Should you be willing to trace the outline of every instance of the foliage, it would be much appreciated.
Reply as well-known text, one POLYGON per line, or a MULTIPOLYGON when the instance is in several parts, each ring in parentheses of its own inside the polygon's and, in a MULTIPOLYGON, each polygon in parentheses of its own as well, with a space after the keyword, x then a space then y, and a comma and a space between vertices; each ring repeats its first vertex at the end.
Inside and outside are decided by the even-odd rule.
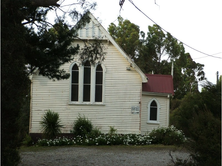
POLYGON ((88 137, 92 137, 93 138, 97 137, 103 133, 98 129, 100 128, 94 127, 93 128, 91 131, 88 135, 88 137))
POLYGON ((169 60, 174 60, 184 54, 184 48, 182 44, 183 43, 178 43, 176 39, 172 37, 168 32, 166 35, 158 25, 148 26, 147 38, 143 40, 143 44, 140 51, 140 57, 141 57, 140 61, 141 65, 143 71, 147 72, 151 72, 152 71, 157 74, 168 74, 163 71, 167 68, 165 67, 169 68, 167 72, 170 74, 170 67, 168 64, 169 60))
POLYGON ((204 65, 197 63, 192 59, 190 54, 188 53, 184 54, 184 55, 179 57, 179 59, 176 59, 174 64, 174 80, 175 98, 180 99, 182 99, 188 92, 192 92, 193 93, 198 92, 198 82, 205 80, 205 74, 203 70, 204 65))
POLYGON ((92 129, 91 132, 87 132, 83 130, 83 125, 85 124, 89 125, 88 124, 90 121, 84 117, 79 116, 76 122, 77 122, 82 125, 78 125, 80 130, 80 134, 76 134, 74 137, 70 138, 60 137, 53 139, 39 139, 37 143, 37 145, 42 146, 53 146, 74 145, 127 145, 136 145, 134 146, 141 145, 157 144, 172 145, 180 145, 184 143, 185 141, 185 137, 182 131, 178 130, 174 127, 172 126, 167 128, 161 127, 163 128, 154 129, 149 135, 133 134, 118 134, 116 133, 116 129, 113 128, 115 127, 110 127, 110 132, 106 134, 102 134, 98 129, 92 129))
POLYGON ((12 143, 16 143, 11 141, 11 144, 8 143, 7 145, 9 146, 7 147, 4 145, 3 144, 4 150, 4 151, 1 157, 2 157, 2 165, 5 166, 11 166, 18 165, 20 160, 19 152, 18 151, 18 147, 16 150, 13 145, 12 147, 12 143))
POLYGON ((33 141, 30 135, 28 134, 26 134, 25 138, 23 140, 22 144, 27 146, 31 146, 33 143, 33 141))
POLYGON ((127 134, 124 135, 122 134, 108 135, 110 134, 101 134, 101 135, 94 137, 88 136, 84 137, 78 136, 71 138, 60 137, 53 139, 39 139, 36 144, 39 146, 55 146, 74 145, 98 145, 96 146, 103 145, 147 145, 151 144, 150 137, 147 135, 127 134))
POLYGON ((151 139, 152 144, 156 144, 173 145, 180 145, 184 143, 186 138, 182 131, 177 129, 173 126, 169 126, 171 127, 162 127, 155 129, 152 130, 149 134, 149 135, 151 139))
POLYGON ((124 20, 122 17, 118 17, 118 26, 117 26, 113 23, 110 24, 108 28, 108 30, 110 34, 114 39, 123 49, 131 58, 135 60, 138 55, 137 54, 139 48, 140 42, 139 38, 140 34, 140 31, 139 26, 136 25, 132 23, 128 20, 124 20))
POLYGON ((95 62, 102 62, 105 58, 105 54, 107 53, 103 51, 106 49, 105 46, 102 41, 96 40, 93 41, 89 42, 84 42, 85 47, 84 47, 79 50, 79 54, 81 62, 84 62, 86 59, 90 61, 92 63, 90 64, 95 64, 95 62))
POLYGON ((52 138, 56 137, 58 133, 61 133, 61 127, 62 129, 63 125, 61 125, 61 122, 59 118, 59 114, 55 112, 50 111, 52 110, 47 110, 47 111, 44 115, 41 122, 40 123, 42 127, 42 130, 46 138, 52 138))
POLYGON ((203 88, 203 91, 200 93, 189 93, 181 100, 181 104, 172 112, 171 119, 172 123, 178 128, 184 131, 185 135, 189 138, 187 144, 184 145, 191 150, 194 161, 197 162, 197 165, 219 165, 221 162, 221 122, 220 118, 221 112, 221 87, 218 85, 214 85, 208 81, 203 88))
POLYGON ((83 11, 77 11, 76 7, 68 12, 64 12, 62 17, 58 17, 54 23, 49 23, 47 19, 48 12, 56 11, 60 7, 56 1, 26 0, 3 0, 1 4, 2 8, 1 14, 2 22, 1 29, 3 33, 1 37, 2 43, 1 47, 2 69, 2 131, 2 165, 17 165, 19 158, 17 150, 20 145, 22 138, 27 131, 26 124, 29 110, 24 107, 26 100, 26 96, 29 92, 28 90, 30 82, 28 75, 33 73, 37 68, 40 74, 51 79, 67 79, 70 75, 60 68, 63 63, 68 62, 73 59, 73 55, 78 54, 79 46, 70 46, 77 34, 78 29, 85 25, 85 23, 89 21, 89 17, 87 16, 87 12, 95 7, 95 3, 90 3, 84 0, 81 0, 72 4, 79 5, 83 11), (75 22, 80 20, 76 26, 69 26, 65 20, 65 19, 69 15, 75 22), (23 112, 25 108, 25 113, 23 112))
POLYGON ((116 129, 112 126, 110 126, 110 130, 109 130, 108 134, 112 135, 117 134, 117 129, 116 129))
POLYGON ((73 130, 71 132, 76 136, 80 136, 85 137, 92 132, 93 128, 93 126, 90 120, 88 120, 84 115, 83 118, 80 114, 77 118, 78 119, 74 121, 74 123, 73 130))
POLYGON ((214 117, 219 118, 221 117, 221 109, 220 111, 221 105, 221 85, 222 85, 220 80, 217 84, 213 84, 210 82, 205 82, 207 83, 203 84, 203 88, 201 94, 201 96, 203 107, 207 108, 214 116, 214 117))
POLYGON ((148 134, 150 135, 132 134, 117 134, 117 129, 111 126, 109 132, 106 134, 102 134, 100 130, 98 128, 94 128, 90 120, 89 120, 84 116, 80 116, 79 114, 78 119, 74 121, 73 131, 70 131, 74 134, 74 138, 64 138, 66 137, 61 138, 61 137, 53 139, 42 139, 38 140, 37 145, 42 146, 50 146, 73 145, 146 145, 153 144, 176 145, 180 145, 184 143, 185 141, 185 137, 182 131, 178 130, 173 126, 166 128, 168 127, 164 127, 156 129, 155 129, 148 134))
POLYGON ((162 30, 158 25, 148 26, 149 31, 147 33, 147 38, 141 41, 143 43, 139 52, 139 57, 137 63, 142 70, 146 73, 154 72, 156 74, 171 74, 171 70, 172 62, 174 66, 173 77, 175 96, 173 97, 180 99, 188 92, 194 92, 198 91, 198 81, 201 81, 205 79, 205 76, 203 70, 203 65, 195 62, 191 57, 190 53, 185 53, 185 50, 183 44, 178 42, 170 33, 165 34, 162 30))
POLYGON ((189 126, 190 120, 192 120, 194 115, 199 114, 200 110, 202 112, 206 110, 210 111, 213 115, 216 118, 220 118, 221 114, 221 87, 218 85, 214 85, 210 82, 206 82, 201 93, 188 93, 180 102, 179 106, 175 108, 172 112, 170 122, 185 133, 185 135, 189 137, 190 135, 190 131, 188 127, 186 126, 189 126))
POLYGON ((21 109, 18 119, 17 118, 19 129, 18 137, 21 141, 28 135, 29 131, 29 126, 30 110, 30 85, 28 91, 27 89, 27 94, 23 99, 23 104, 21 108, 21 109))
POLYGON ((149 26, 148 28, 147 37, 144 32, 140 31, 140 27, 132 23, 128 20, 125 20, 121 17, 117 18, 119 22, 117 26, 113 23, 110 24, 108 30, 111 35, 114 39, 123 49, 129 56, 140 68, 144 73, 167 74, 167 75, 171 74, 171 67, 173 62, 174 67, 173 74, 174 89, 175 93, 174 98, 178 99, 182 99, 188 92, 198 92, 198 82, 204 80, 205 80, 205 74, 203 70, 204 65, 197 63, 192 59, 190 54, 185 52, 185 49, 182 43, 177 41, 170 33, 164 33, 162 29, 157 25, 149 26))
POLYGON ((188 126, 187 126, 190 131, 190 138, 186 146, 187 148, 191 150, 193 159, 199 164, 197 165, 204 166, 212 165, 219 166, 221 163, 221 121, 213 116, 211 112, 207 111, 198 111, 198 113, 194 114, 192 120, 191 119, 188 126))

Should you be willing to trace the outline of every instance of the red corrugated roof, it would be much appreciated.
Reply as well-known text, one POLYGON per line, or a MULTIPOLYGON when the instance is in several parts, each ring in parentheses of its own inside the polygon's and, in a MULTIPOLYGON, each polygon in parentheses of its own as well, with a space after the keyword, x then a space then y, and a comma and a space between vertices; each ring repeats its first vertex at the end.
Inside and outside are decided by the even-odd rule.
POLYGON ((166 75, 150 74, 146 74, 147 78, 148 78, 148 82, 147 83, 143 83, 142 86, 142 90, 146 92, 165 93, 174 95, 172 94, 174 94, 173 83, 173 79, 171 75, 166 75))

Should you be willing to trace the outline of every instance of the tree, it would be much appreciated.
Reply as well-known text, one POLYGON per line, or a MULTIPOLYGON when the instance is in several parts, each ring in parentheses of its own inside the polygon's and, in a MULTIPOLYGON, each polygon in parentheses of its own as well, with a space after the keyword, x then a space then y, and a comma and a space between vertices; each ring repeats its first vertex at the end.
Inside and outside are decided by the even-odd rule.
POLYGON ((173 62, 174 68, 173 77, 175 94, 174 98, 182 99, 184 95, 188 92, 194 92, 198 91, 198 82, 205 79, 205 75, 203 71, 203 65, 195 62, 191 57, 189 53, 185 53, 185 49, 182 43, 177 41, 170 33, 164 33, 161 28, 157 25, 149 26, 148 28, 147 37, 145 37, 145 33, 141 31, 138 26, 130 22, 129 20, 125 20, 121 17, 118 18, 119 23, 118 26, 112 23, 109 26, 108 30, 111 35, 114 39, 124 50, 137 64, 141 68, 144 73, 167 74, 171 74, 171 67, 173 62))
POLYGON ((148 26, 149 31, 142 47, 141 48, 140 55, 141 59, 139 60, 142 67, 142 70, 149 73, 153 72, 156 74, 171 74, 171 66, 173 62, 174 67, 173 78, 174 84, 175 98, 181 99, 188 92, 194 92, 198 91, 198 82, 205 79, 205 75, 203 71, 203 65, 195 62, 191 57, 189 53, 185 53, 185 49, 182 43, 180 43, 169 33, 164 33, 158 25, 148 26))
MULTIPOLYGON (((59 5, 57 4, 58 0, 51 0, 47 1, 39 0, 2 0, 2 7, 2 53, 2 111, 2 165, 17 165, 19 161, 18 149, 21 141, 18 134, 21 129, 19 126, 25 126, 20 124, 22 118, 19 116, 22 115, 21 111, 24 107, 24 100, 29 92, 28 88, 30 83, 28 77, 34 70, 38 69, 40 75, 46 76, 50 79, 67 79, 70 75, 60 68, 61 65, 72 60, 73 56, 79 52, 79 46, 75 46, 70 47, 71 43, 77 35, 77 30, 86 24, 90 20, 87 14, 89 10, 95 7, 95 3, 91 4, 84 0, 81 0, 76 3, 82 7, 83 11, 81 12, 74 9, 70 12, 68 14, 75 20, 80 20, 76 26, 72 27, 67 24, 65 20, 67 13, 64 11, 64 17, 58 17, 55 22, 52 24, 48 22, 46 17, 48 12, 58 9, 59 5)), ((98 44, 94 45, 88 49, 89 51, 102 52, 98 44)))
POLYGON ((199 63, 196 63, 191 57, 189 53, 185 53, 177 59, 175 60, 174 65, 175 66, 174 69, 173 78, 174 82, 175 98, 180 99, 181 99, 189 92, 197 92, 198 90, 198 82, 205 80, 205 74, 203 70, 204 65, 199 63))
POLYGON ((140 58, 139 62, 142 66, 142 70, 148 73, 154 72, 156 74, 170 74, 171 65, 170 65, 172 60, 173 61, 184 54, 185 51, 183 46, 182 43, 178 43, 176 39, 172 37, 170 33, 165 34, 162 30, 158 25, 148 26, 147 38, 143 40, 143 43, 140 52, 140 58), (165 69, 170 68, 167 70, 165 69))
POLYGON ((213 85, 212 83, 208 82, 204 85, 204 89, 200 94, 199 92, 193 93, 188 93, 181 101, 179 106, 172 112, 171 117, 171 124, 175 125, 178 129, 182 129, 188 139, 186 146, 191 152, 193 158, 197 165, 205 166, 212 165, 220 165, 221 163, 221 119, 220 121, 221 113, 221 88, 220 84, 213 85))
POLYGON ((131 58, 135 60, 136 59, 138 55, 138 51, 140 43, 139 37, 140 35, 140 31, 139 26, 136 25, 132 23, 128 20, 124 20, 122 17, 118 17, 118 26, 117 26, 113 23, 110 24, 108 28, 108 30, 110 34, 114 39, 123 49, 130 57, 131 58))

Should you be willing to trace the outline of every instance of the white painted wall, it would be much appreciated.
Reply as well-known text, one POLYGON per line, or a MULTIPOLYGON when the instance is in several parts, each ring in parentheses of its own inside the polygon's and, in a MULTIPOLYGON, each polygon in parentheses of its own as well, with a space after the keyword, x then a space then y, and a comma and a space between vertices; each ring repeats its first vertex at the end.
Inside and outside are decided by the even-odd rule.
MULTIPOLYGON (((73 126, 73 122, 77 119, 78 114, 85 116, 92 121, 93 125, 100 128, 102 132, 108 132, 110 126, 114 126, 117 130, 118 133, 140 133, 140 114, 131 114, 131 106, 140 106, 142 83, 141 76, 133 69, 130 71, 126 70, 126 67, 129 67, 129 63, 112 44, 109 43, 106 52, 105 60, 103 64, 106 68, 105 79, 105 93, 103 105, 77 105, 69 104, 70 90, 70 80, 53 81, 41 76, 33 75, 32 82, 32 95, 31 104, 30 123, 30 133, 40 133, 40 122, 42 117, 47 109, 54 111, 59 113, 62 123, 65 128, 61 131, 64 133, 69 133, 73 126)), ((62 67, 69 72, 69 68, 72 63, 67 63, 62 67)))
POLYGON ((141 133, 144 134, 151 131, 155 128, 160 127, 168 127, 169 125, 169 98, 167 98, 167 96, 149 95, 142 95, 142 100, 141 109, 142 107, 141 116, 141 133), (148 123, 148 104, 154 99, 158 102, 159 106, 159 114, 158 112, 159 119, 159 123, 148 123))

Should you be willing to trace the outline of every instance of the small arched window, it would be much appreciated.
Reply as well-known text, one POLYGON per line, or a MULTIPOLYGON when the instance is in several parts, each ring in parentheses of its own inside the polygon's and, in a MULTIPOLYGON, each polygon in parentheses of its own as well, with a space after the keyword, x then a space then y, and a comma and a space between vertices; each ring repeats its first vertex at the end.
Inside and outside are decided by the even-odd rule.
POLYGON ((158 108, 157 103, 154 99, 150 104, 149 109, 149 121, 157 121, 158 119, 158 108))
POLYGON ((72 85, 71 90, 72 88, 71 93, 71 101, 78 101, 79 84, 79 69, 77 65, 78 64, 74 64, 72 68, 72 85))
POLYGON ((95 102, 102 102, 102 98, 103 84, 103 70, 100 64, 98 66, 97 64, 96 71, 96 77, 95 82, 96 80, 95 85, 95 102))
POLYGON ((90 90, 91 82, 91 66, 89 61, 86 61, 84 64, 84 73, 83 88, 83 101, 86 102, 90 102, 90 94, 91 88, 90 90))

